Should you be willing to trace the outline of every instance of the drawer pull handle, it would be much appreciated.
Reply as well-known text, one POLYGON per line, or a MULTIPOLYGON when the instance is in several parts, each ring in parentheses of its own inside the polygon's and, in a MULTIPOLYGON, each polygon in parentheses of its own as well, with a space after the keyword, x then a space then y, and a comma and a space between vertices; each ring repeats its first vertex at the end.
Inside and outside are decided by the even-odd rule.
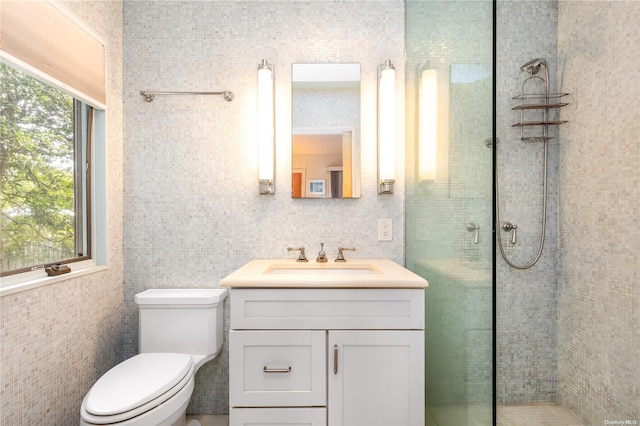
POLYGON ((292 371, 292 367, 290 366, 287 368, 278 369, 276 368, 269 368, 266 366, 263 367, 263 372, 266 373, 288 373, 292 371))
POLYGON ((338 346, 336 345, 334 345, 334 375, 337 375, 338 373, 338 346))

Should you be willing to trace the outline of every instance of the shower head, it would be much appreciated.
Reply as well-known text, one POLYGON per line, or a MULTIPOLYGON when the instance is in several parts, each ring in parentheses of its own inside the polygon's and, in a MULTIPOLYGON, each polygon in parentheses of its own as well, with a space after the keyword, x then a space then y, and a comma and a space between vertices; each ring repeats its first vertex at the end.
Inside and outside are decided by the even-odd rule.
POLYGON ((538 73, 540 69, 540 68, 543 64, 546 68, 547 67, 547 63, 545 59, 543 58, 536 58, 526 63, 520 67, 520 71, 526 72, 532 75, 534 75, 538 73))

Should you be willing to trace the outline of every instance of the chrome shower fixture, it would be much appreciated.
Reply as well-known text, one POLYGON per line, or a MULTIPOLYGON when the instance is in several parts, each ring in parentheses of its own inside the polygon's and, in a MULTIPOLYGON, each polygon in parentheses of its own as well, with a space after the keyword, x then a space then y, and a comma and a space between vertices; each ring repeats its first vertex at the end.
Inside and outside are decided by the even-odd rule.
MULTIPOLYGON (((484 145, 488 148, 492 148, 494 143, 494 142, 493 138, 488 138, 484 140, 484 145)), ((495 141, 497 145, 500 141, 499 137, 498 139, 497 137, 495 141)))
POLYGON ((536 58, 526 63, 520 67, 520 71, 526 72, 532 75, 534 75, 538 73, 540 69, 541 65, 547 67, 547 63, 545 59, 543 58, 536 58))

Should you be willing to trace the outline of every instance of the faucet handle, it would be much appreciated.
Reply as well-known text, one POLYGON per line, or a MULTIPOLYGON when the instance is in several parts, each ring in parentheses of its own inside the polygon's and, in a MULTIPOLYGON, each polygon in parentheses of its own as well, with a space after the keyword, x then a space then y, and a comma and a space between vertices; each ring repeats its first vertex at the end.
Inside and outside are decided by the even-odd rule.
POLYGON ((511 231, 512 235, 511 236, 511 244, 515 245, 517 242, 517 236, 516 231, 518 227, 516 225, 509 222, 505 222, 502 226, 502 229, 507 232, 511 231))
POLYGON ((303 247, 295 248, 289 247, 288 246, 287 251, 291 252, 292 251, 298 251, 300 252, 298 258, 297 257, 297 262, 308 262, 308 260, 306 257, 305 252, 305 248, 303 247))
POLYGON ((474 234, 473 242, 474 244, 478 244, 479 240, 479 232, 480 226, 472 222, 470 222, 466 224, 466 228, 468 232, 473 232, 474 234))
POLYGON ((346 260, 344 257, 343 251, 356 251, 356 248, 347 248, 339 247, 338 250, 338 254, 335 260, 335 262, 346 262, 346 260))

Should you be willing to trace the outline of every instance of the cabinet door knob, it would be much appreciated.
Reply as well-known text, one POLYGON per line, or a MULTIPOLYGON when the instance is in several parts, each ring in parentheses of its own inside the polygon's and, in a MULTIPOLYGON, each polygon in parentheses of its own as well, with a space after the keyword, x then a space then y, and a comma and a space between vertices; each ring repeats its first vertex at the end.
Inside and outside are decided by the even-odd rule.
POLYGON ((338 346, 336 345, 334 345, 334 375, 337 375, 338 371, 338 346))
POLYGON ((266 373, 288 373, 292 371, 292 367, 290 366, 287 368, 269 368, 266 366, 263 367, 263 372, 266 373))

